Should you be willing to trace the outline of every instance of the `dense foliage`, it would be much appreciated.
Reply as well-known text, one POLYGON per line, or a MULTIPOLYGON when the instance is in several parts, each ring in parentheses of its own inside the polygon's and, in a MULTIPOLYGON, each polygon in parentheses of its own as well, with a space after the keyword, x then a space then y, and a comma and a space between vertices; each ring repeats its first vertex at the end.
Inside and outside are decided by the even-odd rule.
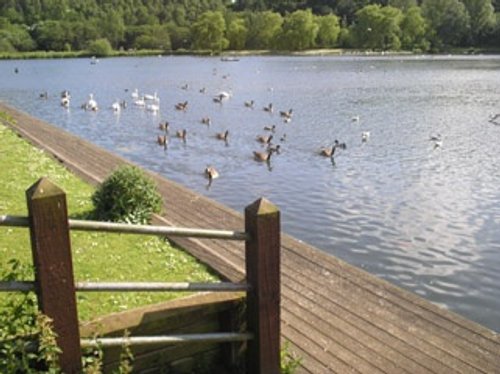
POLYGON ((99 220, 141 224, 145 224, 150 222, 152 214, 160 212, 162 205, 162 198, 156 190, 156 185, 153 180, 146 176, 142 170, 133 166, 123 166, 114 171, 98 188, 92 196, 92 201, 95 207, 95 218, 99 220))
POLYGON ((31 51, 35 50, 68 51, 87 50, 92 47, 101 47, 107 43, 115 50, 146 49, 173 50, 197 49, 218 52, 223 50, 260 49, 301 50, 311 48, 359 48, 375 50, 397 50, 438 51, 452 47, 500 47, 500 0, 285 0, 281 1, 257 0, 74 0, 4 0, 0 6, 0 52, 31 51))

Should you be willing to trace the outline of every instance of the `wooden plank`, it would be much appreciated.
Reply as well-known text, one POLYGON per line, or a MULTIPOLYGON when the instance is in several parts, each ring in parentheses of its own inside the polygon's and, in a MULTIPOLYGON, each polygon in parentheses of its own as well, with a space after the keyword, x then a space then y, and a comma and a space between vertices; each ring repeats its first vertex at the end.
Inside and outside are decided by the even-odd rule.
POLYGON ((66 194, 46 178, 42 178, 26 191, 30 225, 30 232, 38 302, 40 310, 52 320, 57 343, 60 349, 59 362, 62 370, 66 373, 78 373, 82 370, 81 361, 81 353, 73 270, 67 213, 66 194))
POLYGON ((246 269, 247 281, 252 288, 247 293, 247 318, 248 330, 254 334, 254 338, 247 343, 247 367, 249 373, 264 374, 280 374, 280 211, 266 199, 260 199, 245 208, 245 231, 250 235, 250 239, 246 241, 246 269))
MULTIPOLYGON (((500 342, 498 334, 430 303, 418 296, 392 285, 287 235, 282 235, 282 338, 291 341, 292 348, 301 353, 304 362, 298 372, 322 373, 329 372, 359 372, 369 370, 371 366, 358 365, 350 354, 356 354, 361 359, 372 357, 375 369, 386 372, 394 371, 398 367, 410 372, 478 372, 500 373, 500 342), (322 352, 316 343, 319 338, 327 342, 333 341, 342 348, 343 361, 330 352, 322 352), (287 325, 291 318, 294 325, 287 325)), ((29 139, 36 139, 41 147, 56 153, 68 168, 94 183, 104 179, 117 165, 128 162, 122 158, 13 109, 8 110, 19 122, 14 128, 29 139), (77 153, 72 145, 78 140, 77 153)), ((159 222, 180 226, 239 230, 243 224, 242 215, 218 203, 214 202, 154 173, 150 173, 157 183, 166 200, 165 211, 159 222)), ((244 249, 241 244, 212 240, 183 239, 177 243, 232 281, 240 281, 244 274, 244 249)), ((1 111, 5 107, 0 103, 1 111)))

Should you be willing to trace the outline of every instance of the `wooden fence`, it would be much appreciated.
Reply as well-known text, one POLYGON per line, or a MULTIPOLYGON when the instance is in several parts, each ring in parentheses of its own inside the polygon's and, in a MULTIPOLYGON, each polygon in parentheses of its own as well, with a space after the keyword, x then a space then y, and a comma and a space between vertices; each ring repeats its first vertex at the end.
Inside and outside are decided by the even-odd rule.
POLYGON ((248 373, 274 374, 280 371, 280 211, 266 199, 260 199, 245 208, 245 232, 118 224, 68 219, 66 196, 62 190, 46 178, 42 178, 26 191, 29 217, 0 216, 0 225, 6 226, 29 227, 35 273, 35 282, 20 281, 0 282, 0 291, 36 291, 40 310, 52 319, 58 345, 62 351, 59 362, 64 373, 79 373, 81 369, 81 347, 99 344, 106 346, 129 344, 164 344, 198 342, 226 342, 247 341, 246 360, 248 373), (223 282, 217 283, 161 283, 157 282, 129 283, 110 283, 74 282, 70 238, 70 230, 85 230, 160 235, 198 237, 245 241, 247 284, 223 282), (244 333, 231 332, 227 333, 191 334, 168 336, 132 336, 124 338, 110 338, 80 339, 75 291, 183 291, 213 291, 218 292, 247 291, 246 315, 248 332, 244 333))

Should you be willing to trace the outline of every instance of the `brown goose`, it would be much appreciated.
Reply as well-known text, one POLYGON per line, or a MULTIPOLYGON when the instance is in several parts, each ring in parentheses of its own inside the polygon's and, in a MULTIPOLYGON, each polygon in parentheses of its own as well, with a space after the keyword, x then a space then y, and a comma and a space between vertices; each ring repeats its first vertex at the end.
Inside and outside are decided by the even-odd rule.
POLYGON ((176 138, 177 137, 181 139, 185 142, 187 137, 187 130, 185 129, 181 130, 178 130, 176 134, 176 138))
POLYGON ((218 133, 216 134, 216 138, 220 140, 223 140, 227 142, 228 140, 229 130, 224 131, 226 132, 218 133))
POLYGON ((256 140, 261 143, 268 144, 272 141, 273 137, 273 135, 266 136, 264 135, 260 135, 256 137, 256 140))
POLYGON ((271 155, 276 151, 273 149, 268 150, 270 151, 264 152, 259 152, 255 151, 253 152, 255 160, 261 162, 270 162, 271 158, 271 155))
POLYGON ((188 102, 189 101, 185 101, 183 102, 178 103, 175 105, 175 109, 182 111, 186 111, 187 110, 188 102))

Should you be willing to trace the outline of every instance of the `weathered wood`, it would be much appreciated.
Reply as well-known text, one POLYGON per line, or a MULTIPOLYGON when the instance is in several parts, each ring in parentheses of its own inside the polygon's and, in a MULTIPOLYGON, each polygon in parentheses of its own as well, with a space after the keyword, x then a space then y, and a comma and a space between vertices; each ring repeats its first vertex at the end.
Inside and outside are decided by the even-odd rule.
MULTIPOLYGON (((500 335, 463 317, 441 308, 418 296, 371 275, 290 236, 281 234, 282 265, 282 340, 290 342, 290 350, 297 353, 303 362, 296 373, 335 373, 362 372, 371 373, 364 363, 366 357, 381 356, 372 363, 387 374, 394 365, 414 374, 459 372, 467 374, 473 372, 500 373, 500 335), (351 357, 348 352, 354 352, 359 360, 342 361, 340 357, 351 357), (343 351, 338 355, 331 347, 340 345, 343 351)), ((69 169, 93 184, 101 182, 118 166, 129 162, 124 159, 45 122, 0 103, 0 109, 10 114, 17 122, 12 129, 34 144, 54 155, 69 169)), ((242 214, 183 187, 155 173, 150 173, 158 185, 159 192, 164 196, 165 206, 163 217, 155 217, 155 223, 175 226, 232 229, 244 226, 242 214)), ((204 239, 175 238, 174 242, 213 268, 229 281, 242 281, 245 273, 244 245, 240 242, 204 239)))
POLYGON ((30 224, 30 232, 38 301, 39 307, 42 312, 52 319, 58 345, 62 351, 59 358, 61 368, 64 373, 79 373, 81 369, 81 351, 73 273, 67 211, 66 196, 64 192, 46 178, 42 178, 26 191, 30 224))
POLYGON ((246 268, 247 282, 251 285, 251 289, 247 294, 247 320, 249 332, 254 333, 254 339, 248 342, 247 362, 248 372, 258 374, 271 374, 280 372, 280 217, 279 210, 266 199, 260 199, 245 208, 245 231, 250 235, 250 239, 246 242, 246 268))

